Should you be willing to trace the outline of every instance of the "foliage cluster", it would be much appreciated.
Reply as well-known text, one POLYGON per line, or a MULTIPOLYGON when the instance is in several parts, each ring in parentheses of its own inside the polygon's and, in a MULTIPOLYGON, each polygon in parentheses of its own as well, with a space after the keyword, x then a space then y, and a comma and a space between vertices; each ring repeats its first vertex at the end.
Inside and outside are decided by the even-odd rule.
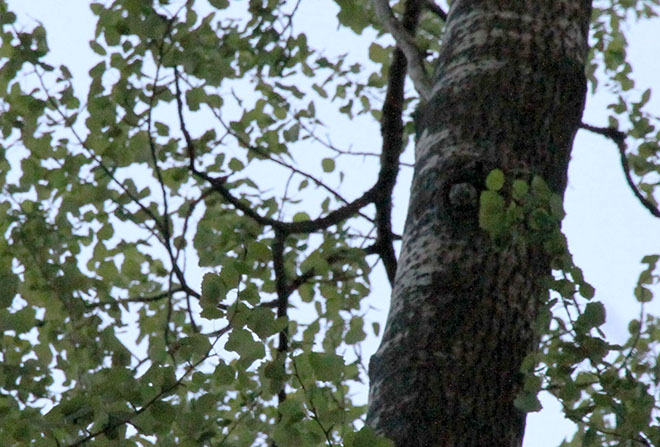
POLYGON ((541 337, 540 349, 524 361, 523 370, 526 374, 524 390, 515 403, 524 412, 536 412, 542 408, 537 394, 541 391, 551 392, 561 402, 565 416, 580 427, 573 441, 563 445, 595 446, 618 445, 622 438, 645 445, 658 445, 660 432, 657 425, 648 423, 656 418, 658 386, 660 382, 660 371, 655 354, 658 343, 659 318, 644 313, 644 305, 654 297, 649 286, 657 283, 660 278, 657 266, 660 255, 648 255, 641 261, 648 266, 640 276, 634 293, 641 307, 640 319, 629 322, 629 340, 622 345, 610 344, 600 327, 607 321, 604 303, 595 299, 595 290, 585 279, 582 271, 574 262, 560 228, 564 213, 561 200, 538 175, 529 182, 519 179, 508 182, 501 170, 495 169, 486 178, 486 190, 481 193, 480 226, 490 234, 497 245, 524 252, 530 244, 541 245, 551 260, 554 275, 548 279, 549 300, 541 304, 537 330, 541 337))

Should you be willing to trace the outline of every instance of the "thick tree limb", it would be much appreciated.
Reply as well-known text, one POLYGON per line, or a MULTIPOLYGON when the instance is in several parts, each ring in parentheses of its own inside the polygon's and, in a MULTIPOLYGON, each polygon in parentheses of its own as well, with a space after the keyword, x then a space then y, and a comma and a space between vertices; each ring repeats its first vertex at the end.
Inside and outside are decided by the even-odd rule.
POLYGON ((424 60, 423 55, 415 43, 413 35, 395 18, 389 5, 388 0, 373 0, 374 8, 379 18, 387 30, 394 38, 398 47, 402 50, 407 59, 409 75, 416 89, 424 101, 429 101, 432 90, 432 84, 424 67, 424 60))
POLYGON ((208 181, 211 185, 212 189, 217 192, 228 202, 259 224, 272 227, 286 234, 300 234, 311 233, 326 229, 343 221, 354 216, 359 210, 373 202, 378 192, 375 187, 367 191, 360 197, 346 205, 331 212, 324 216, 317 219, 295 222, 285 222, 262 216, 249 205, 233 195, 224 185, 224 179, 218 179, 211 177, 207 174, 195 169, 193 174, 208 181))
MULTIPOLYGON (((287 278, 284 260, 284 250, 286 239, 286 235, 277 230, 272 244, 273 260, 277 297, 277 318, 287 318, 290 291, 287 285, 287 278)), ((277 352, 278 357, 287 355, 289 338, 288 325, 280 331, 277 352)), ((278 392, 278 402, 281 404, 286 398, 286 393, 285 384, 283 383, 281 388, 278 392)), ((283 362, 281 367, 285 368, 283 362)))
POLYGON ((654 216, 660 218, 660 211, 653 203, 643 196, 639 189, 632 179, 630 166, 626 154, 625 133, 611 127, 603 128, 581 123, 580 128, 584 129, 589 131, 606 137, 613 141, 617 145, 624 174, 627 183, 636 197, 647 210, 654 216))
POLYGON ((507 244, 499 246, 479 225, 478 203, 467 208, 455 204, 450 193, 455 186, 467 184, 479 189, 490 170, 497 167, 508 173, 526 169, 543 177, 555 192, 563 193, 572 142, 582 114, 586 89, 584 70, 590 13, 589 1, 549 0, 542 2, 494 2, 490 0, 455 0, 442 42, 435 75, 435 95, 424 107, 417 126, 416 162, 409 207, 388 318, 381 345, 369 364, 370 388, 367 424, 392 440, 397 447, 422 446, 442 447, 521 446, 525 415, 516 406, 516 398, 524 386, 520 365, 536 344, 536 314, 547 293, 547 278, 551 271, 551 260, 541 243, 530 243, 524 251, 507 244))
MULTIPOLYGON (((366 250, 370 253, 378 254, 383 262, 390 284, 393 285, 397 268, 397 261, 393 245, 393 238, 391 221, 392 205, 392 195, 399 169, 399 157, 404 148, 403 133, 404 86, 407 68, 405 53, 398 47, 394 50, 388 76, 388 82, 385 100, 382 108, 381 127, 382 142, 381 157, 381 166, 378 180, 380 196, 375 203, 376 211, 377 238, 374 244, 366 250)), ((422 6, 418 0, 413 0, 405 2, 402 26, 409 33, 413 33, 417 25, 421 11, 422 6)))

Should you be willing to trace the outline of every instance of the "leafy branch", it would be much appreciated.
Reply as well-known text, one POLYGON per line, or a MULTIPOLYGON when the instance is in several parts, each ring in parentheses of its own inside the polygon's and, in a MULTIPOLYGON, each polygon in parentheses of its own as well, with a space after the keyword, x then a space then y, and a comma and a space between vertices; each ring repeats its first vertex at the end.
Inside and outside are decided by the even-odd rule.
POLYGON ((220 339, 219 335, 203 356, 196 362, 188 366, 183 374, 179 378, 169 385, 162 387, 159 392, 143 405, 139 408, 134 410, 130 415, 107 424, 102 428, 88 434, 84 437, 79 439, 71 444, 68 444, 67 447, 76 447, 80 446, 102 434, 108 433, 117 428, 132 421, 136 417, 148 409, 166 395, 181 385, 186 377, 205 361, 209 358, 213 349, 215 344, 220 339))
POLYGON ((335 210, 322 217, 315 219, 296 222, 287 222, 274 219, 261 215, 244 202, 233 195, 225 185, 227 177, 215 178, 195 168, 195 155, 196 151, 194 142, 187 128, 183 115, 183 103, 181 97, 178 70, 175 66, 175 81, 177 109, 180 127, 186 143, 189 160, 189 168, 193 175, 204 180, 210 184, 211 189, 217 192, 228 202, 260 225, 269 226, 284 234, 307 234, 326 229, 343 221, 353 216, 361 209, 374 202, 378 194, 378 183, 358 198, 342 207, 335 210))
MULTIPOLYGON (((57 100, 51 94, 45 83, 41 74, 36 70, 35 71, 43 91, 46 96, 49 103, 55 112, 61 117, 64 122, 65 127, 69 129, 74 137, 80 145, 97 164, 106 176, 110 178, 132 202, 154 222, 154 228, 149 228, 148 231, 157 238, 166 250, 172 263, 172 269, 175 275, 181 284, 189 293, 194 290, 188 286, 183 272, 178 265, 170 243, 170 233, 168 221, 169 217, 165 215, 161 218, 153 211, 144 205, 137 196, 116 177, 112 169, 109 168, 80 135, 73 126, 73 122, 69 119, 60 106, 57 100)), ((195 291, 194 296, 200 297, 195 291)))

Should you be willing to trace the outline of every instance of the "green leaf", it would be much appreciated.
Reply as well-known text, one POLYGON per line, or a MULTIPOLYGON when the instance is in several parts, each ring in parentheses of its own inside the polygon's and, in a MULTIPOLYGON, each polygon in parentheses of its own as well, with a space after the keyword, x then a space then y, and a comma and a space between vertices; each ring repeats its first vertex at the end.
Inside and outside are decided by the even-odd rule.
POLYGON ((310 219, 309 215, 305 212, 299 212, 293 215, 293 222, 296 222, 309 221, 310 219))
POLYGON ((219 318, 223 316, 223 312, 218 309, 218 305, 225 299, 228 290, 223 280, 219 275, 212 273, 206 273, 203 278, 202 283, 202 295, 200 303, 203 309, 203 316, 206 318, 219 318))
POLYGON ((344 361, 342 357, 331 353, 325 353, 311 352, 309 355, 309 361, 315 375, 318 380, 335 382, 342 379, 344 368, 344 361))
POLYGON ((9 272, 0 272, 0 284, 2 284, 2 292, 0 292, 0 308, 5 308, 11 306, 12 303, 15 296, 18 291, 18 287, 20 282, 17 276, 9 272))
POLYGON ((543 408, 535 392, 523 392, 518 395, 514 401, 515 407, 525 413, 538 412, 543 408))
POLYGON ((647 255, 642 258, 641 262, 647 264, 651 267, 655 267, 655 266, 660 258, 660 255, 647 255))
POLYGON ((98 3, 91 3, 90 5, 90 9, 93 13, 93 14, 98 16, 102 14, 105 10, 104 6, 102 4, 98 3))
POLYGON ((628 326, 628 330, 631 335, 636 336, 640 333, 641 327, 639 320, 634 319, 629 322, 628 326))
POLYGON ((237 264, 225 263, 219 275, 223 283, 228 289, 232 289, 237 287, 240 281, 241 276, 237 268, 237 264))
POLYGON ((271 250, 269 246, 262 242, 257 241, 250 244, 248 250, 248 255, 249 257, 258 261, 265 262, 269 261, 271 256, 271 250))
POLYGON ((589 302, 585 308, 584 312, 579 316, 576 322, 576 326, 578 326, 586 332, 587 331, 592 328, 598 327, 605 323, 606 319, 606 311, 604 305, 600 302, 596 301, 594 302, 589 302))
POLYGON ((207 298, 216 304, 222 301, 225 297, 227 291, 224 282, 221 277, 217 274, 211 273, 206 273, 203 278, 202 283, 202 296, 207 298))
POLYGON ((299 140, 300 134, 300 128, 301 130, 300 124, 296 123, 289 128, 284 130, 283 132, 283 136, 286 142, 294 142, 299 140))
POLYGON ((286 327, 286 318, 276 319, 273 309, 262 307, 258 307, 250 310, 247 322, 248 327, 261 338, 264 339, 279 332, 286 327))
POLYGON ((177 415, 177 411, 174 406, 166 402, 160 401, 156 401, 150 406, 149 411, 156 417, 160 424, 165 424, 169 426, 173 422, 177 415))
POLYGON ((220 385, 231 385, 235 378, 235 372, 233 368, 222 361, 216 367, 213 373, 213 376, 220 385))
POLYGON ((232 330, 225 348, 230 351, 236 352, 240 358, 238 362, 241 368, 248 368, 255 361, 264 357, 265 356, 265 352, 263 343, 255 341, 249 331, 237 328, 232 330))
POLYGON ((370 45, 368 53, 371 60, 377 63, 384 64, 389 63, 390 53, 390 48, 385 48, 375 42, 370 45))
POLYGON ((0 310, 0 331, 12 330, 19 334, 27 333, 33 328, 37 326, 37 320, 35 319, 36 313, 35 309, 30 307, 25 307, 13 313, 10 313, 4 309, 0 310))
POLYGON ((155 122, 154 123, 155 127, 159 136, 168 136, 169 134, 169 128, 167 124, 157 121, 155 122))
POLYGON ((499 191, 503 186, 505 181, 505 177, 503 172, 499 169, 493 169, 488 175, 486 179, 486 186, 488 190, 493 191, 499 191))
POLYGON ((514 199, 521 200, 526 197, 529 191, 529 186, 527 182, 520 180, 514 180, 512 188, 513 194, 514 199))
POLYGON ((340 23, 348 27, 357 34, 361 34, 364 29, 369 25, 369 15, 363 3, 352 0, 335 0, 340 9, 337 17, 340 23))
POLYGON ((287 399, 278 405, 278 410, 281 415, 283 420, 287 423, 290 424, 294 422, 298 422, 303 420, 306 414, 305 410, 301 402, 293 399, 287 399))
POLYGON ((364 324, 364 320, 360 317, 353 317, 349 324, 349 329, 345 335, 345 342, 348 344, 355 344, 362 341, 366 338, 366 334, 363 328, 364 324))
POLYGON ((93 51, 99 55, 104 56, 107 54, 105 48, 95 41, 91 40, 93 41, 90 41, 90 47, 93 51))
POLYGON ((592 299, 595 295, 595 291, 594 287, 589 284, 585 282, 584 282, 580 284, 579 288, 579 292, 584 298, 588 299, 592 299))
POLYGON ((636 298, 639 302, 644 303, 649 302, 653 300, 653 294, 650 289, 640 285, 639 285, 635 288, 634 293, 636 298))
POLYGON ((369 426, 365 425, 357 432, 350 432, 346 434, 344 441, 344 447, 394 447, 394 442, 378 434, 369 426))
POLYGON ((60 65, 60 71, 61 73, 63 78, 68 80, 72 79, 72 75, 69 69, 64 65, 60 65))
POLYGON ((482 192, 480 197, 479 220, 480 227, 493 235, 500 233, 505 227, 505 202, 503 197, 496 192, 488 190, 482 192))
POLYGON ((230 6, 229 5, 229 0, 209 0, 209 3, 214 7, 218 9, 225 9, 230 6))
POLYGON ((552 193, 544 179, 539 176, 535 176, 532 180, 531 187, 533 194, 539 198, 549 200, 552 194, 552 193))
POLYGON ((211 347, 207 336, 200 334, 194 334, 194 335, 181 339, 180 342, 181 347, 179 351, 184 358, 189 359, 197 360, 208 353, 211 347))
POLYGON ((335 162, 333 159, 329 158, 324 158, 322 161, 322 167, 324 172, 329 173, 334 171, 335 169, 335 162))
POLYGON ((529 226, 532 230, 549 234, 553 227, 555 222, 552 218, 548 211, 544 208, 539 207, 534 209, 530 214, 528 220, 529 226))
POLYGON ((327 92, 320 86, 316 84, 313 84, 312 87, 322 98, 327 98, 328 96, 327 92))
POLYGON ((305 283, 298 288, 298 292, 303 302, 309 303, 310 302, 314 299, 315 294, 314 292, 314 288, 313 284, 307 283, 305 283))
POLYGON ((191 111, 196 111, 200 109, 200 104, 205 101, 207 95, 204 89, 200 87, 201 88, 195 88, 188 90, 185 94, 186 98, 186 102, 188 106, 191 111))
POLYGON ((245 167, 244 163, 236 158, 232 158, 229 162, 228 165, 229 169, 233 172, 237 172, 242 171, 245 167))
POLYGON ((598 440, 597 431, 592 428, 588 428, 582 439, 581 447, 594 447, 599 445, 600 444, 598 440))

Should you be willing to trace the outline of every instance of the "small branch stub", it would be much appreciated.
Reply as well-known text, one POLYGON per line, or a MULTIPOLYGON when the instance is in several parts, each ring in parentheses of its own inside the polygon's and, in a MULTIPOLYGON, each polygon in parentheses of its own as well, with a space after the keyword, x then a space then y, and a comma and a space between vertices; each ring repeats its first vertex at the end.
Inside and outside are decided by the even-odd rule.
POLYGON ((451 185, 448 195, 449 202, 452 207, 458 210, 467 210, 475 208, 478 206, 478 196, 477 189, 470 183, 466 182, 462 182, 451 185))

